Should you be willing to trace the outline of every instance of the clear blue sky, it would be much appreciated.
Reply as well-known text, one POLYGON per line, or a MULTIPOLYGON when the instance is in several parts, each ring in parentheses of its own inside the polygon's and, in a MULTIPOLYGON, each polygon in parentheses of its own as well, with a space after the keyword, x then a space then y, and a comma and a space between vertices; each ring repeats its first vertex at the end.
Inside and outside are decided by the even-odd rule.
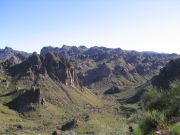
POLYGON ((49 46, 49 45, 61 47, 63 44, 70 45, 85 45, 89 47, 93 45, 110 47, 114 48, 118 47, 125 49, 144 51, 173 52, 180 53, 180 0, 0 0, 0 48, 4 48, 5 46, 9 46, 15 49, 27 51, 29 52, 38 51, 44 46, 49 46))

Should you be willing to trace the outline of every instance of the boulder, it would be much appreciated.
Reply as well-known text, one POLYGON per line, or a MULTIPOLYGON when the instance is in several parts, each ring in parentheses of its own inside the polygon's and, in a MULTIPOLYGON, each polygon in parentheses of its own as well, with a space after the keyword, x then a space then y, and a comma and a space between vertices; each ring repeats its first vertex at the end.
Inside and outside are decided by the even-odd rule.
POLYGON ((118 87, 114 86, 104 92, 105 95, 111 94, 115 94, 121 92, 121 91, 118 87))
POLYGON ((76 127, 77 127, 77 122, 74 118, 73 120, 69 121, 62 126, 61 130, 64 131, 72 129, 76 127))
POLYGON ((63 135, 59 132, 61 131, 57 131, 57 130, 53 132, 52 135, 63 135))

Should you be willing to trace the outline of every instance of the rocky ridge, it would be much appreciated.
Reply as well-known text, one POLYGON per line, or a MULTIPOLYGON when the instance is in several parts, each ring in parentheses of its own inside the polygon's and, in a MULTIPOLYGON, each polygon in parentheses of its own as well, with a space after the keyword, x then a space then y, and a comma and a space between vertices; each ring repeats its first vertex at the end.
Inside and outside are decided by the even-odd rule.
POLYGON ((10 75, 22 78, 28 77, 31 81, 32 79, 32 85, 33 83, 35 84, 37 83, 39 79, 43 79, 44 77, 48 76, 57 81, 74 87, 78 87, 79 85, 78 79, 74 69, 65 59, 54 53, 46 53, 48 54, 44 57, 43 57, 35 52, 26 60, 19 64, 17 64, 9 68, 8 71, 10 74, 10 75))
POLYGON ((151 77, 159 73, 159 70, 167 64, 171 60, 180 57, 176 54, 169 54, 150 52, 146 52, 128 51, 118 48, 112 49, 114 48, 99 47, 95 46, 90 48, 83 46, 75 47, 77 46, 68 46, 64 45, 62 48, 44 47, 41 51, 41 55, 45 56, 49 52, 55 52, 63 57, 67 57, 76 70, 79 78, 83 85, 87 86, 91 88, 95 88, 99 85, 107 87, 102 89, 110 88, 115 85, 119 86, 128 85, 133 85, 140 82, 144 82, 147 80, 151 79, 151 77))
POLYGON ((5 62, 5 61, 10 59, 14 59, 14 62, 17 64, 27 59, 30 55, 31 54, 21 51, 13 50, 13 49, 9 47, 5 47, 4 49, 0 49, 0 64, 1 62, 5 62))

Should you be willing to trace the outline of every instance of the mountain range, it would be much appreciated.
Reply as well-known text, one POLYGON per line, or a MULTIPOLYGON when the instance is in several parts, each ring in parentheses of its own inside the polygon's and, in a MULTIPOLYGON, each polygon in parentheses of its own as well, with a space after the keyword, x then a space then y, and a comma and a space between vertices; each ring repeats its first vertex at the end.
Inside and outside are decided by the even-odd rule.
POLYGON ((111 134, 115 133, 122 134, 128 134, 128 121, 123 121, 141 108, 140 103, 144 93, 148 91, 149 87, 156 87, 159 89, 169 89, 172 82, 180 79, 180 61, 179 63, 180 56, 177 54, 170 54, 151 52, 145 52, 129 51, 118 48, 93 47, 89 48, 82 46, 68 46, 64 45, 62 48, 54 47, 43 47, 39 55, 37 52, 29 53, 14 50, 8 47, 0 50, 0 115, 1 119, 0 124, 3 125, 0 129, 0 133, 5 134, 51 134, 52 132, 56 135, 61 134, 95 134, 100 133, 111 134), (60 130, 60 132, 55 130, 60 130))
POLYGON ((148 80, 153 76, 158 74, 160 69, 166 65, 170 60, 175 59, 180 56, 176 54, 169 54, 150 52, 145 52, 129 51, 123 50, 119 48, 111 49, 113 48, 97 47, 97 46, 89 48, 82 46, 77 47, 75 46, 67 46, 65 45, 60 48, 46 47, 42 48, 40 53, 43 57, 48 52, 54 52, 68 59, 69 61, 75 68, 82 85, 92 88, 98 89, 102 93, 106 89, 113 86, 130 86, 142 83, 148 80))

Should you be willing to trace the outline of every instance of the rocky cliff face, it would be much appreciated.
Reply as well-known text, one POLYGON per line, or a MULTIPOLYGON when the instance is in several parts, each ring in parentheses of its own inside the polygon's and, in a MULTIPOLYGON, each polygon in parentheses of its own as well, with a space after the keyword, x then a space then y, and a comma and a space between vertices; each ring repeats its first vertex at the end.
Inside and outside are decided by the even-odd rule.
POLYGON ((48 76, 57 81, 65 84, 68 85, 75 87, 79 86, 79 84, 77 76, 74 69, 67 61, 67 60, 54 53, 47 53, 45 57, 43 57, 35 52, 25 61, 21 63, 11 67, 8 69, 9 73, 13 76, 21 77, 29 77, 32 82, 35 83, 40 79, 44 77, 48 77, 48 76))
POLYGON ((165 67, 161 69, 159 75, 156 76, 152 78, 152 83, 153 85, 159 87, 157 88, 166 89, 170 87, 170 85, 169 87, 171 81, 178 80, 180 80, 180 58, 179 58, 175 60, 171 60, 165 67))
POLYGON ((65 84, 68 85, 75 87, 75 86, 79 86, 78 78, 75 72, 75 69, 73 67, 69 67, 71 68, 66 69, 66 77, 65 84))
POLYGON ((44 61, 47 72, 50 77, 57 80, 62 82, 67 85, 74 86, 72 87, 79 86, 78 78, 73 67, 67 62, 67 60, 62 57, 59 57, 59 55, 51 52, 49 52, 45 57, 44 61))

